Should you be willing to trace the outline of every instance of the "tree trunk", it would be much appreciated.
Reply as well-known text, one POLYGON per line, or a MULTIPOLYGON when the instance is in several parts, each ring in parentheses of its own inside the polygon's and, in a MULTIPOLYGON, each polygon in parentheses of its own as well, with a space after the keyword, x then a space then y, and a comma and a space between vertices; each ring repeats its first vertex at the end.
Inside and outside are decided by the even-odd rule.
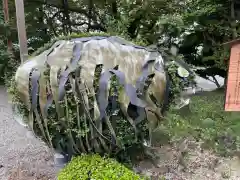
POLYGON ((140 25, 140 23, 143 17, 143 14, 142 14, 133 21, 131 23, 128 29, 128 33, 129 35, 132 39, 136 38, 138 34, 137 35, 137 31, 140 25))
POLYGON ((62 0, 63 8, 63 24, 64 32, 66 35, 71 33, 72 32, 71 27, 71 22, 69 13, 69 9, 68 0, 62 0))
POLYGON ((89 32, 91 28, 92 16, 93 4, 93 0, 89 0, 88 9, 88 15, 89 13, 88 20, 88 25, 87 32, 89 32))
POLYGON ((232 29, 233 35, 232 33, 233 39, 237 38, 238 35, 236 27, 236 23, 235 12, 234 6, 235 4, 235 0, 231 0, 231 23, 232 29))
POLYGON ((111 4, 112 9, 112 13, 115 19, 116 19, 120 18, 118 16, 118 11, 117 2, 118 1, 114 0, 113 1, 111 4))
POLYGON ((215 77, 216 76, 212 76, 213 79, 218 89, 219 88, 221 87, 219 83, 215 77))
MULTIPOLYGON (((2 1, 3 3, 3 10, 5 23, 9 23, 9 11, 8 4, 8 0, 4 0, 2 1)), ((12 52, 12 42, 10 38, 8 36, 7 41, 8 52, 12 52)))
POLYGON ((42 32, 44 33, 44 37, 42 38, 47 38, 46 41, 49 41, 50 39, 48 32, 48 29, 46 24, 44 20, 44 9, 43 4, 40 8, 39 6, 39 12, 40 14, 38 18, 39 19, 39 23, 40 21, 42 25, 43 24, 42 32))

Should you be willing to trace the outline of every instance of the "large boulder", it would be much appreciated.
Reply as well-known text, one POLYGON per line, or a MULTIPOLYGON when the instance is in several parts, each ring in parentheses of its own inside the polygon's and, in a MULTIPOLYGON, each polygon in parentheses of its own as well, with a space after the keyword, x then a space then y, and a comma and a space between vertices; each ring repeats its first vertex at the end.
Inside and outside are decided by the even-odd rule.
POLYGON ((28 114, 28 126, 50 146, 62 153, 73 154, 84 152, 114 152, 131 144, 138 142, 141 138, 144 139, 146 135, 145 131, 146 127, 151 132, 157 125, 162 115, 162 109, 167 103, 167 84, 164 62, 158 51, 133 44, 118 37, 112 36, 93 36, 88 37, 57 41, 48 49, 36 56, 23 63, 17 70, 15 77, 17 91, 21 100, 26 107, 28 114), (131 136, 130 141, 125 137, 131 136), (124 118, 119 118, 121 113, 124 118))

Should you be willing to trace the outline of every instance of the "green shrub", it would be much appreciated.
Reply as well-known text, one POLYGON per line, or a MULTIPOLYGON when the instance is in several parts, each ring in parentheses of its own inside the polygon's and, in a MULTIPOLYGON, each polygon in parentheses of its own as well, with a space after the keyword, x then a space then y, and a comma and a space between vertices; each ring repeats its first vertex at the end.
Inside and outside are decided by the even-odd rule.
POLYGON ((176 101, 178 97, 179 99, 180 93, 184 91, 184 88, 191 86, 195 86, 195 80, 194 82, 195 75, 191 74, 186 78, 183 80, 184 79, 180 77, 177 72, 179 66, 173 61, 166 63, 166 65, 167 71, 169 75, 170 81, 171 82, 170 85, 169 102, 170 102, 169 105, 174 105, 175 103, 175 99, 176 101))
POLYGON ((70 163, 61 171, 60 172, 58 176, 58 180, 91 180, 143 180, 140 176, 135 173, 119 163, 116 160, 108 158, 103 158, 98 155, 81 155, 83 156, 74 157, 70 163))

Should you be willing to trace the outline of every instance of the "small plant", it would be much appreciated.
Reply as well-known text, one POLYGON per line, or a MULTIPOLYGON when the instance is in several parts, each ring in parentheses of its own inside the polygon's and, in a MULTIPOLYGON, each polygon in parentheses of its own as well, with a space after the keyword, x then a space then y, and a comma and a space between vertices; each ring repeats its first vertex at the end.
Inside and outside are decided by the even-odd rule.
POLYGON ((76 157, 74 157, 70 163, 60 172, 58 176, 58 180, 112 180, 142 180, 147 179, 141 177, 135 173, 119 163, 115 160, 110 158, 105 158, 107 157, 102 158, 101 156, 94 154, 96 155, 84 155, 76 157))
POLYGON ((179 66, 173 61, 172 61, 168 63, 167 62, 166 67, 167 71, 169 75, 170 83, 170 90, 169 99, 170 103, 173 103, 173 106, 175 102, 180 95, 181 92, 185 90, 183 89, 190 86, 195 86, 195 82, 194 80, 195 76, 192 74, 190 74, 187 78, 183 78, 178 75, 177 71, 179 66))

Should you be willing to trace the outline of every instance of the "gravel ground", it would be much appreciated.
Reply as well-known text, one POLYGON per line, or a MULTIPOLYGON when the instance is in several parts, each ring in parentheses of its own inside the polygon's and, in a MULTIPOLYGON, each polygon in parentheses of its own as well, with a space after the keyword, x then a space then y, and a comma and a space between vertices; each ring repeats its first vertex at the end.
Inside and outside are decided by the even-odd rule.
POLYGON ((152 180, 159 180, 159 177, 163 177, 167 180, 240 180, 240 161, 238 156, 230 158, 225 158, 216 156, 213 152, 201 149, 201 143, 189 138, 184 140, 183 142, 174 146, 169 146, 155 147, 155 151, 156 151, 159 157, 155 162, 157 166, 152 164, 152 162, 146 160, 139 163, 139 164, 136 168, 137 171, 148 176, 152 176, 152 180))
POLYGON ((10 105, 8 104, 8 100, 6 90, 4 87, 0 86, 0 180, 52 180, 56 179, 57 170, 54 166, 53 160, 53 156, 50 150, 45 145, 45 144, 33 136, 29 131, 14 120, 12 114, 10 105))
MULTIPOLYGON (((25 128, 18 123, 13 119, 11 109, 8 103, 6 89, 0 85, 0 180, 55 180, 57 171, 58 171, 54 166, 53 155, 49 149, 45 145, 45 144, 36 138, 25 128)), ((240 162, 239 157, 229 158, 223 158, 215 156, 212 152, 202 151, 198 144, 196 144, 190 140, 183 143, 184 150, 176 150, 180 148, 172 147, 167 147, 156 148, 157 151, 160 158, 157 168, 150 163, 145 161, 139 163, 138 171, 146 175, 163 176, 169 180, 223 180, 227 179, 232 180, 240 180, 240 162), (181 155, 183 151, 188 153, 188 158, 182 161, 181 155)))

